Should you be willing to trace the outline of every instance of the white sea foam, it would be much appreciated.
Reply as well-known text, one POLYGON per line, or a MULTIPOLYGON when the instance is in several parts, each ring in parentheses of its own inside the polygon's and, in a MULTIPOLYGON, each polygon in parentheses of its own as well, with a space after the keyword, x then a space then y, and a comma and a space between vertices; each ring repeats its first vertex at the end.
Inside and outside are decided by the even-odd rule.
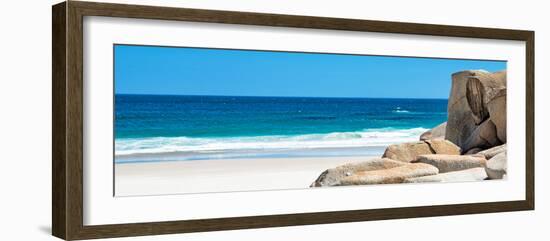
POLYGON ((203 138, 177 137, 132 138, 126 139, 119 139, 115 140, 115 154, 118 156, 137 154, 148 154, 182 152, 200 152, 205 153, 227 151, 252 150, 259 151, 263 150, 298 149, 331 148, 346 148, 376 146, 385 146, 391 144, 417 140, 419 135, 428 130, 424 128, 400 129, 391 129, 367 129, 362 131, 352 132, 336 132, 324 134, 312 134, 289 136, 271 136, 237 137, 203 138))
POLYGON ((397 107, 391 112, 396 113, 410 113, 410 111, 402 109, 402 108, 398 106, 399 107, 397 107))
POLYGON ((397 109, 399 110, 395 110, 392 112, 397 113, 410 113, 410 111, 406 110, 401 110, 397 109))

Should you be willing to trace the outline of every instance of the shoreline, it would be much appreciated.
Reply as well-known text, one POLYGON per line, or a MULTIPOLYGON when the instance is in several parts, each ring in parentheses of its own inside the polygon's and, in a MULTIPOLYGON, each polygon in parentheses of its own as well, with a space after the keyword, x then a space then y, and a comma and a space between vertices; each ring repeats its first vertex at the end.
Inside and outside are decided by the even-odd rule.
MULTIPOLYGON (((157 137, 123 138, 115 138, 115 155, 121 158, 144 155, 165 155, 182 154, 198 155, 210 153, 258 153, 287 151, 292 152, 298 151, 336 149, 360 149, 385 146, 397 143, 417 140, 419 135, 429 130, 425 125, 405 127, 360 128, 351 130, 337 130, 326 132, 319 130, 312 130, 299 134, 286 134, 282 133, 270 135, 259 134, 248 136, 241 136, 237 135, 220 137, 194 137, 187 135, 168 137, 161 136, 157 137)), ((411 117, 410 113, 396 114, 411 117)), ((361 153, 355 155, 365 155, 361 153)))
POLYGON ((252 150, 243 149, 239 150, 225 150, 205 152, 181 151, 158 153, 140 153, 125 155, 115 155, 115 164, 143 163, 162 162, 187 161, 229 160, 248 159, 246 160, 296 158, 310 158, 333 157, 340 157, 342 158, 364 156, 381 156, 388 145, 378 145, 376 146, 352 147, 336 147, 314 148, 277 149, 270 149, 264 150, 260 149, 252 150))
POLYGON ((335 166, 365 161, 379 156, 373 155, 371 156, 320 157, 265 158, 229 159, 220 159, 189 161, 150 162, 115 164, 115 196, 131 196, 202 193, 248 191, 292 189, 305 189, 316 180, 320 173, 335 166))

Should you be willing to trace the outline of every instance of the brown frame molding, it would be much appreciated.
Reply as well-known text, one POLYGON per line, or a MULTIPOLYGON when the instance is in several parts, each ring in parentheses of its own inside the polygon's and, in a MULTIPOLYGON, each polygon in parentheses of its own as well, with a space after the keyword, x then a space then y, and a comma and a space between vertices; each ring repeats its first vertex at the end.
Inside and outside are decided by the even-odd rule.
POLYGON ((534 210, 534 35, 533 31, 408 23, 272 14, 205 10, 87 2, 67 1, 52 7, 52 136, 52 232, 54 236, 68 240, 179 233, 302 225, 422 217, 528 210, 534 210), (432 206, 309 213, 242 217, 143 223, 83 226, 83 94, 83 16, 101 16, 220 23, 307 28, 443 36, 526 41, 526 121, 526 196, 524 200, 483 203, 432 206))

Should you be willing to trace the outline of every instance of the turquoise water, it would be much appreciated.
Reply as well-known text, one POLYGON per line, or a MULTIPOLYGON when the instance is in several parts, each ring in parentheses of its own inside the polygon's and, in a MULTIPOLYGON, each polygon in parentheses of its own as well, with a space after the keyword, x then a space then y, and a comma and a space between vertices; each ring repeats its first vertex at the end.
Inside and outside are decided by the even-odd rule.
POLYGON ((115 99, 115 146, 116 162, 191 160, 226 158, 350 155, 372 155, 381 153, 386 145, 398 142, 416 140, 421 133, 447 120, 447 100, 439 99, 390 99, 354 98, 266 97, 145 95, 124 95, 116 94, 115 99))

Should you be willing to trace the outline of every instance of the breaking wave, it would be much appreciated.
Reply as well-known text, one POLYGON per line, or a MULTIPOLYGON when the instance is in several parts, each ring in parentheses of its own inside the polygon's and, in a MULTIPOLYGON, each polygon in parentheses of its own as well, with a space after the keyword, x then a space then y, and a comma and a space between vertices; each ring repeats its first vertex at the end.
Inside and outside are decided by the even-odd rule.
POLYGON ((261 136, 233 137, 202 138, 194 137, 163 137, 141 138, 127 138, 115 140, 115 155, 120 156, 138 154, 172 153, 179 152, 211 153, 212 152, 250 150, 256 151, 267 150, 284 150, 303 149, 326 148, 339 148, 385 146, 391 144, 417 140, 419 135, 428 130, 424 128, 398 129, 390 128, 383 128, 381 129, 366 129, 361 131, 347 132, 336 132, 321 134, 287 135, 261 136))

